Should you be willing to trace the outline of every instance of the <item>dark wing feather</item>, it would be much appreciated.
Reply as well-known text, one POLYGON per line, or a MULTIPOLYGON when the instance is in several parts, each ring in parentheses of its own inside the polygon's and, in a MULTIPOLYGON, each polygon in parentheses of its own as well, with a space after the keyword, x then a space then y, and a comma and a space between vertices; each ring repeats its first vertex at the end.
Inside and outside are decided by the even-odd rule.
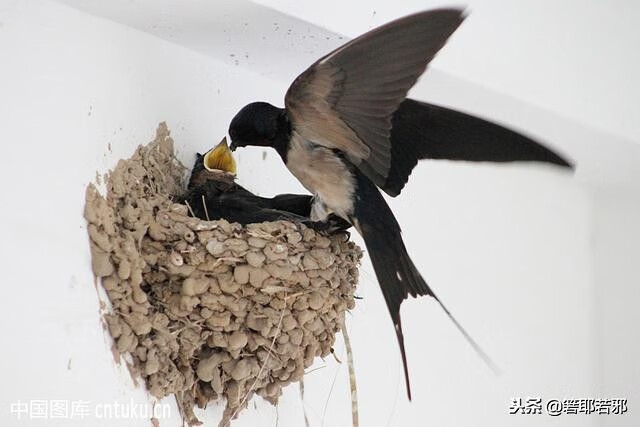
POLYGON ((439 9, 408 16, 379 27, 355 39, 320 59, 296 79, 286 94, 285 104, 295 132, 317 144, 342 151, 378 186, 384 187, 392 160, 390 138, 393 114, 429 63, 464 19, 462 9, 439 9))
POLYGON ((380 187, 391 196, 398 195, 406 183, 412 170, 420 159, 441 159, 471 161, 503 162, 526 161, 543 162, 569 168, 574 167, 570 162, 543 145, 523 135, 491 122, 467 114, 443 107, 406 98, 394 114, 392 121, 391 140, 391 166, 386 182, 380 187))

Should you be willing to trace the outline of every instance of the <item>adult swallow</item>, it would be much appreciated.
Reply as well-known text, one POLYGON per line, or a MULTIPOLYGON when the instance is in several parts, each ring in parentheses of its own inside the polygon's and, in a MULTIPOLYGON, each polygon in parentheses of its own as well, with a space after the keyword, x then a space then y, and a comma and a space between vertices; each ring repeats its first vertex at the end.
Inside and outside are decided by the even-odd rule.
POLYGON ((408 396, 411 400, 408 369, 400 318, 400 305, 408 296, 429 295, 435 298, 481 357, 490 364, 488 358, 448 311, 419 273, 409 256, 402 239, 400 226, 378 189, 392 196, 399 195, 417 161, 425 158, 492 162, 535 161, 570 167, 570 163, 559 155, 527 137, 484 120, 446 108, 405 98, 406 94, 466 16, 460 9, 438 9, 407 16, 377 28, 347 43, 321 58, 295 79, 286 94, 283 109, 261 102, 251 103, 240 110, 230 123, 231 148, 247 146, 269 146, 275 149, 294 176, 314 195, 311 218, 320 222, 330 214, 335 214, 350 222, 363 237, 396 331, 403 363, 408 396))

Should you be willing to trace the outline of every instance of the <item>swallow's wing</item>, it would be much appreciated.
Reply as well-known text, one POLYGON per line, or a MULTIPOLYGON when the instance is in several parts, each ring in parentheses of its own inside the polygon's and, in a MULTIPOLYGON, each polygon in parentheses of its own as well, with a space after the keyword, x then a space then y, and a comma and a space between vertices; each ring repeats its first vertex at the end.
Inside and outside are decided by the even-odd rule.
POLYGON ((384 187, 391 163, 391 145, 390 138, 393 114, 429 63, 464 19, 462 9, 439 9, 412 15, 392 22, 371 31, 349 42, 320 59, 296 79, 286 94, 285 105, 292 123, 292 129, 304 138, 318 144, 344 152, 353 163, 378 186, 384 187))
POLYGON ((553 149, 536 140, 492 122, 451 109, 406 98, 394 113, 390 138, 391 142, 391 165, 385 185, 380 187, 391 196, 398 195, 408 180, 410 174, 420 159, 442 159, 481 162, 541 162, 573 169, 571 162, 553 149))

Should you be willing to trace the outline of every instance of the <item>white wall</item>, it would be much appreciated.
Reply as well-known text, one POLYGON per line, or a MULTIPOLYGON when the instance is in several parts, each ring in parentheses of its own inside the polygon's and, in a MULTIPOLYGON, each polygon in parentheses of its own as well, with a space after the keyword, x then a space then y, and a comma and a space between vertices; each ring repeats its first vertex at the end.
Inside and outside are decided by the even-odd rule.
MULTIPOLYGON (((639 324, 640 319, 637 304, 640 299, 640 274, 638 270, 638 258, 640 242, 640 225, 637 220, 640 209, 640 201, 636 193, 618 189, 608 189, 595 192, 593 198, 594 202, 593 263, 596 286, 597 312, 597 332, 601 344, 600 376, 599 381, 602 394, 628 396, 636 402, 640 401, 640 391, 637 385, 640 378, 640 363, 638 363, 638 343, 640 339, 640 333, 635 325, 639 324)), ((623 426, 630 425, 619 419, 610 419, 608 426, 623 426)))
MULTIPOLYGON (((414 95, 451 105, 508 123, 548 141, 579 162, 575 177, 545 167, 472 165, 426 162, 417 169, 402 196, 390 202, 405 232, 406 244, 420 270, 445 303, 502 368, 504 374, 497 378, 481 363, 434 302, 425 298, 406 302, 402 310, 415 401, 406 403, 399 356, 390 323, 369 262, 363 264, 359 303, 349 322, 357 372, 362 425, 439 425, 602 425, 602 417, 507 416, 510 397, 629 397, 631 412, 640 400, 638 362, 638 314, 632 312, 639 295, 626 292, 639 276, 633 267, 638 254, 635 234, 627 232, 640 210, 637 188, 640 159, 637 144, 564 118, 566 111, 551 113, 434 68, 421 82, 414 95), (616 256, 624 246, 626 258, 616 256), (615 292, 607 292, 614 280, 615 292)), ((150 140, 157 122, 167 120, 184 161, 191 163, 193 152, 205 150, 224 135, 229 119, 245 103, 258 98, 280 104, 290 78, 325 50, 340 43, 339 35, 275 11, 245 1, 179 2, 173 0, 125 2, 63 1, 109 19, 99 18, 51 1, 5 0, 0 4, 0 116, 5 150, 0 171, 6 203, 0 214, 5 294, 0 307, 11 349, 1 357, 5 386, 0 393, 0 420, 3 425, 41 425, 39 420, 18 423, 7 405, 18 399, 83 399, 93 403, 149 399, 141 387, 134 388, 124 368, 115 366, 109 352, 110 341, 99 323, 99 299, 92 282, 82 210, 85 184, 131 153, 137 144, 150 140)), ((328 359, 306 379, 305 402, 311 425, 350 425, 346 367, 328 359)), ((272 152, 239 151, 240 182, 262 195, 302 190, 272 152)), ((276 410, 261 401, 244 413, 235 425, 302 425, 302 406, 296 386, 291 386, 276 410)), ((327 13, 313 13, 320 24, 353 36, 365 18, 355 9, 326 8, 338 24, 350 16, 354 31, 331 27, 327 13)), ((222 408, 213 405, 203 414, 207 425, 215 425, 222 408)), ((477 33, 467 30, 467 40, 486 36, 487 28, 476 25, 477 33)), ((610 420, 632 426, 635 415, 610 420)), ((161 425, 175 425, 178 418, 174 405, 172 421, 161 420, 161 425)), ((147 420, 127 420, 121 425, 147 425, 147 420)), ((112 425, 113 421, 91 419, 90 425, 112 425)), ((524 93, 516 83, 503 90, 524 93)), ((519 11, 509 16, 517 22, 519 11)))
MULTIPOLYGON (((150 402, 142 387, 134 388, 126 369, 115 365, 110 351, 111 344, 100 323, 100 305, 90 268, 86 228, 83 214, 85 185, 116 164, 117 159, 130 156, 137 145, 151 140, 158 122, 166 119, 173 132, 182 159, 191 165, 195 150, 205 150, 220 139, 232 114, 243 103, 237 97, 260 91, 277 93, 281 88, 247 71, 221 64, 176 45, 53 2, 20 0, 0 2, 0 94, 0 121, 3 137, 0 173, 4 202, 0 217, 2 265, 4 296, 0 301, 0 309, 5 343, 1 357, 3 385, 0 392, 0 425, 43 425, 43 420, 27 420, 19 423, 10 412, 10 402, 38 399, 86 400, 93 405, 123 401, 150 402)), ((58 425, 114 425, 114 421, 91 418, 87 420, 58 420, 58 425)), ((266 409, 247 416, 245 423, 257 422, 264 413, 272 420, 275 412, 266 404, 266 409)), ((171 399, 166 399, 172 406, 172 420, 162 420, 162 425, 178 425, 179 416, 171 399)), ((286 171, 275 168, 266 177, 281 181, 288 178, 286 171)), ((119 425, 149 425, 148 419, 121 421, 119 425)), ((212 407, 207 420, 218 420, 223 408, 212 407)), ((300 405, 294 392, 293 401, 300 405)))

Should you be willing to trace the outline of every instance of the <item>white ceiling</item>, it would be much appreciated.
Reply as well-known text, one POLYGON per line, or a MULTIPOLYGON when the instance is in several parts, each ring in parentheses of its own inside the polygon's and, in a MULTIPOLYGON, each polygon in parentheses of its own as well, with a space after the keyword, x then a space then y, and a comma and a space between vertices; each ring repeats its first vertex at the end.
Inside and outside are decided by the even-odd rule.
POLYGON ((640 142, 640 28, 637 24, 640 17, 640 2, 633 0, 521 0, 515 1, 493 0, 397 0, 391 2, 387 0, 348 1, 338 0, 308 1, 286 0, 255 0, 260 3, 338 33, 353 37, 385 22, 410 13, 431 8, 451 6, 457 3, 468 6, 469 17, 433 62, 433 67, 498 92, 506 94, 609 133, 640 142))
POLYGON ((112 0, 107 2, 100 0, 56 0, 72 7, 118 22, 183 46, 229 64, 247 68, 252 71, 279 81, 290 81, 320 55, 344 43, 344 37, 312 24, 273 9, 244 0, 220 0, 210 1, 188 0, 112 0))
MULTIPOLYGON (((640 12, 640 2, 616 0, 607 3, 594 0, 523 0, 516 2, 500 2, 496 0, 471 0, 467 19, 434 61, 431 68, 411 92, 414 97, 451 106, 509 125, 538 137, 565 152, 579 165, 579 177, 597 185, 636 186, 640 185, 640 94, 640 55, 635 53, 640 45, 640 27, 631 25, 640 12)), ((368 29, 405 14, 442 5, 439 0, 406 0, 390 2, 384 0, 301 2, 290 0, 258 0, 261 4, 245 0, 110 0, 56 0, 70 6, 148 33, 199 52, 214 59, 263 75, 283 85, 282 95, 291 81, 318 57, 368 29)), ((267 101, 282 105, 281 98, 267 101)), ((256 92, 256 100, 264 97, 256 92)))
MULTIPOLYGON (((640 62, 640 28, 636 24, 640 14, 640 2, 629 0, 613 0, 605 2, 597 0, 521 0, 517 2, 494 0, 467 0, 469 17, 432 64, 434 68, 621 137, 640 142, 640 62)), ((346 2, 342 0, 307 1, 289 0, 218 0, 210 1, 188 0, 57 0, 72 6, 178 43, 224 61, 250 67, 261 74, 289 81, 315 59, 343 42, 338 35, 353 37, 375 26, 408 13, 435 7, 450 6, 453 2, 438 0, 356 0, 346 2)))

